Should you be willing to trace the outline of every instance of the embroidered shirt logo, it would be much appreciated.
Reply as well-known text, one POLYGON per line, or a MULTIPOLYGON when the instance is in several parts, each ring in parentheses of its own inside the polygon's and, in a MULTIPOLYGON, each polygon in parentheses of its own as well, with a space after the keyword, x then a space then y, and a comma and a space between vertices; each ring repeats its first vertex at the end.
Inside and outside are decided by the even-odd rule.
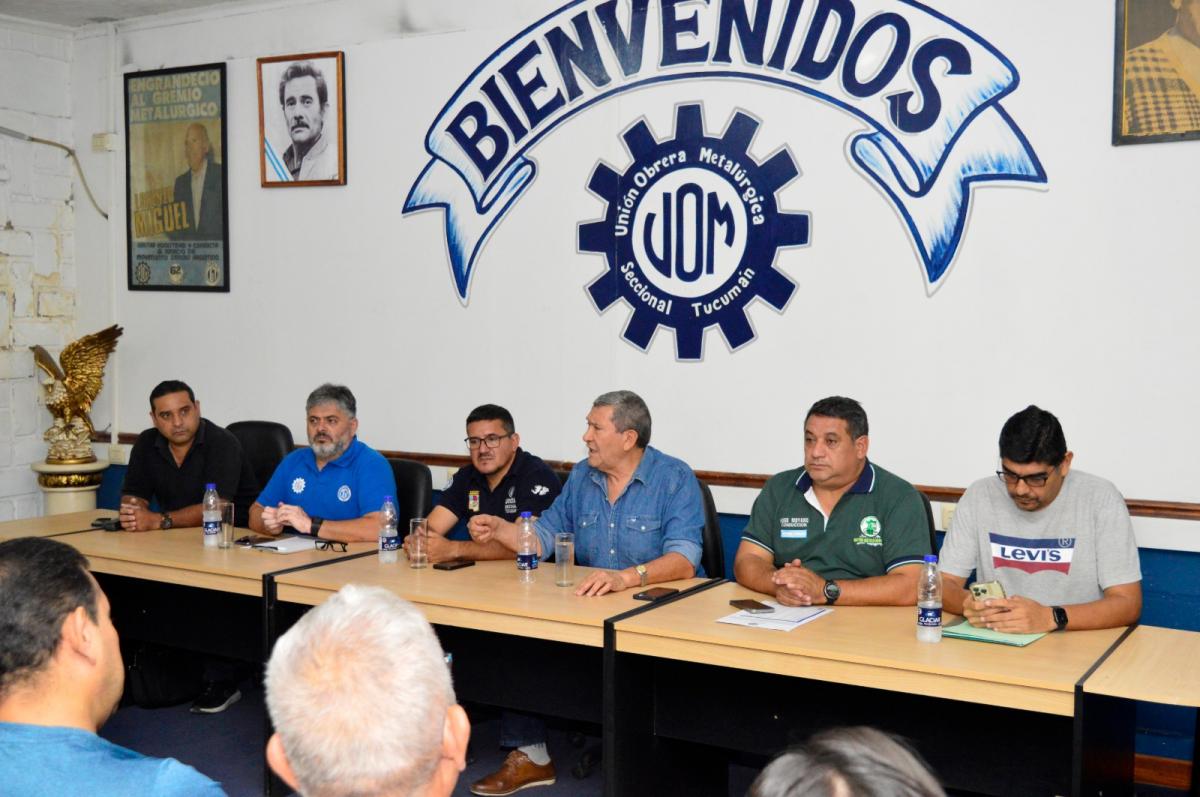
POLYGON ((305 480, 301 477, 296 477, 293 481, 291 485, 292 492, 296 494, 302 494, 306 486, 305 480))
POLYGON ((539 496, 543 496, 549 494, 549 489, 547 486, 538 484, 539 485, 534 485, 531 489, 532 494, 539 496))
POLYGON ((882 529, 882 525, 876 516, 872 515, 863 518, 860 522, 860 535, 853 540, 854 544, 861 546, 863 545, 875 547, 882 546, 882 541, 881 537, 882 529))
POLYGON ((351 488, 347 485, 342 485, 337 492, 337 498, 342 502, 348 502, 351 497, 351 488))

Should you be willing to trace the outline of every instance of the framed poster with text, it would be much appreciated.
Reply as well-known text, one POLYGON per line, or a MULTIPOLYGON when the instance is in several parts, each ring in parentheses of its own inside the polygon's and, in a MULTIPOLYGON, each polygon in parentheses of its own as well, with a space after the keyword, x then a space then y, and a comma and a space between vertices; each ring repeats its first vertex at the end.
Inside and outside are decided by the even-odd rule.
POLYGON ((126 151, 128 287, 132 290, 230 291, 226 164, 225 69, 224 63, 126 74, 124 79, 126 151))

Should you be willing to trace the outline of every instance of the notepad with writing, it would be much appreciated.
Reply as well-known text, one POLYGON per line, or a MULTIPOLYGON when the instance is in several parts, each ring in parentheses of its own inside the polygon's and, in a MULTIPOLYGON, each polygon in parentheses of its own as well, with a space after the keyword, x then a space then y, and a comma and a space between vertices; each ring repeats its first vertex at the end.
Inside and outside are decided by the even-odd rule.
POLYGON ((821 606, 803 607, 786 607, 771 599, 764 602, 773 607, 776 611, 762 614, 740 611, 718 619, 718 622, 779 631, 789 631, 834 611, 830 608, 821 606))
POLYGON ((293 536, 291 537, 283 537, 253 545, 253 549, 283 554, 288 554, 308 550, 313 550, 315 546, 315 537, 293 536))
POLYGON ((1022 647, 1026 646, 1046 635, 1045 632, 1026 634, 1007 633, 973 626, 964 619, 959 624, 943 627, 943 636, 947 637, 1022 647))

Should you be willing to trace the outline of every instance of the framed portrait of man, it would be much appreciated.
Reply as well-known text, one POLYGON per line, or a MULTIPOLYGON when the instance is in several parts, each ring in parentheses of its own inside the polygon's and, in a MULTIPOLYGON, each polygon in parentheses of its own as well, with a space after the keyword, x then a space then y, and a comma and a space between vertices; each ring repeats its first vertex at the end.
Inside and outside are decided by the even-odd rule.
POLYGON ((132 73, 124 75, 126 153, 128 290, 208 291, 227 292, 230 288, 226 155, 225 90, 225 64, 215 64, 132 73))
POLYGON ((1112 142, 1118 145, 1182 140, 1200 138, 1200 0, 1116 0, 1116 26, 1113 125, 1112 142))
POLYGON ((344 74, 344 54, 338 51, 261 58, 257 60, 259 97, 260 157, 261 183, 262 187, 282 187, 336 185, 346 185, 344 74))

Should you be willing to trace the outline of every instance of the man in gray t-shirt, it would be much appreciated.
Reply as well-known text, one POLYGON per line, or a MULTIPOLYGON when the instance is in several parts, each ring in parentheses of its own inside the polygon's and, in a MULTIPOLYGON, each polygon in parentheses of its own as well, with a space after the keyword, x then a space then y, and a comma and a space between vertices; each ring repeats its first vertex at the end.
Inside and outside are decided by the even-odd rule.
POLYGON ((1129 515, 1123 497, 1109 481, 1070 469, 1073 453, 1067 450, 1062 428, 1055 416, 1032 405, 1006 421, 1000 436, 1001 471, 970 486, 960 502, 941 551, 945 610, 964 615, 973 625, 1017 633, 1114 627, 1136 622, 1141 610, 1140 563, 1129 515), (976 571, 977 581, 1000 581, 1008 598, 977 602, 964 587, 971 570, 976 571))

